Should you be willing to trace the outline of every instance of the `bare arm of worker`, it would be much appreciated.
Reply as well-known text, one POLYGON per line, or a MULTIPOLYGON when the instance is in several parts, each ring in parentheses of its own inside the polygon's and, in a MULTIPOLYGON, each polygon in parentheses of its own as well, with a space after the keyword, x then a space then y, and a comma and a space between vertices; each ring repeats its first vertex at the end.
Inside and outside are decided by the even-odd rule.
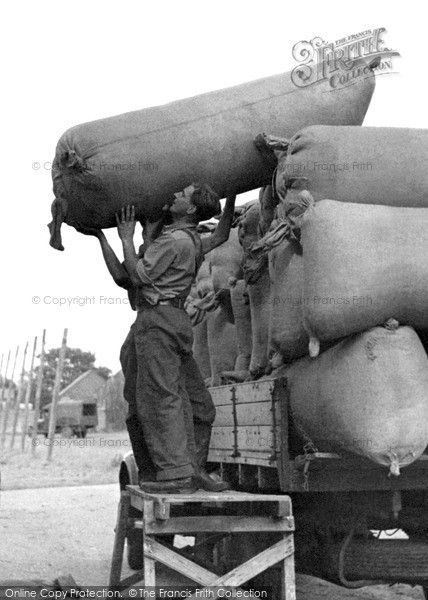
POLYGON ((162 218, 154 222, 150 222, 149 220, 139 221, 142 225, 143 231, 143 237, 144 243, 140 248, 138 254, 139 258, 142 258, 147 250, 151 245, 160 235, 164 226, 164 219, 162 218))
POLYGON ((135 215, 135 206, 127 206, 122 208, 120 212, 116 214, 117 230, 122 243, 124 255, 125 267, 133 285, 141 286, 141 280, 137 274, 136 267, 139 258, 135 250, 133 239, 136 224, 135 215))
POLYGON ((110 274, 117 285, 128 290, 132 285, 131 280, 126 270, 119 260, 109 243, 104 233, 101 229, 79 226, 75 226, 77 231, 84 234, 96 237, 100 243, 101 248, 104 260, 110 274))
POLYGON ((236 195, 227 196, 224 209, 216 229, 212 235, 202 239, 202 246, 204 254, 206 254, 215 248, 228 240, 232 223, 233 221, 236 195))

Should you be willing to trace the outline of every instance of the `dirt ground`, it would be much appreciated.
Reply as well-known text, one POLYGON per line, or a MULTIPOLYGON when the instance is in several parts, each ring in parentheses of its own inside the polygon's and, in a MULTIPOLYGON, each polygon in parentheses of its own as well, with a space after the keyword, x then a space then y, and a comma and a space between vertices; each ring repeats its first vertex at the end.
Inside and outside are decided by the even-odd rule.
MULTIPOLYGON (((71 574, 79 586, 107 585, 108 581, 119 491, 117 484, 107 485, 11 490, 1 492, 0 501, 0 583, 5 580, 16 579, 27 581, 35 579, 51 582, 60 575, 71 574)), ((420 589, 402 585, 347 591, 311 578, 297 575, 297 600, 336 600, 343 599, 414 600, 423 598, 420 589)), ((162 585, 187 585, 186 580, 175 575, 167 569, 159 569, 162 585)), ((123 577, 131 573, 124 560, 123 577)))

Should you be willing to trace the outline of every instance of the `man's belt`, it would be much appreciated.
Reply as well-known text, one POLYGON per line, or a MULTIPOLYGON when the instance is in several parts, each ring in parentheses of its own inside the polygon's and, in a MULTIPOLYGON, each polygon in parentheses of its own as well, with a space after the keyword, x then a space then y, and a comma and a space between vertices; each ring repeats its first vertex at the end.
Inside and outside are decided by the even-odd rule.
POLYGON ((170 299, 166 299, 158 300, 157 304, 152 304, 147 301, 143 300, 143 302, 138 304, 137 310, 143 310, 147 308, 152 308, 156 306, 172 306, 179 309, 184 309, 186 299, 182 298, 172 298, 170 299))
POLYGON ((181 298, 174 298, 172 299, 159 300, 157 304, 158 305, 170 305, 176 308, 183 309, 184 309, 185 303, 185 299, 181 298))

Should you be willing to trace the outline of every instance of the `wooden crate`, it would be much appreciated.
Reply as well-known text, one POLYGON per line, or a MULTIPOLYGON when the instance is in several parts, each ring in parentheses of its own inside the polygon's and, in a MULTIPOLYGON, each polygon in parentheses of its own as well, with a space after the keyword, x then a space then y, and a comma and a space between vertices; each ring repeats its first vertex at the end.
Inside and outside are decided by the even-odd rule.
POLYGON ((215 387, 210 389, 216 409, 216 418, 213 429, 211 441, 209 461, 216 462, 249 464, 276 468, 281 446, 280 438, 281 434, 281 403, 286 404, 286 391, 285 380, 275 379, 268 379, 259 381, 215 387))

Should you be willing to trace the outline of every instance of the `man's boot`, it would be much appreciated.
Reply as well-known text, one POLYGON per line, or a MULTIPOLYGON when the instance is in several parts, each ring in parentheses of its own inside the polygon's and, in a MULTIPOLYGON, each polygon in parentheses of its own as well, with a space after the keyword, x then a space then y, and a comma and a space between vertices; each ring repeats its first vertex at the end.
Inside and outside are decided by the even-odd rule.
POLYGON ((195 473, 194 478, 198 486, 206 491, 215 492, 221 492, 230 488, 229 484, 226 482, 221 480, 217 481, 210 476, 205 469, 209 451, 209 447, 211 435, 211 426, 206 424, 198 423, 194 425, 194 430, 196 450, 195 473))

